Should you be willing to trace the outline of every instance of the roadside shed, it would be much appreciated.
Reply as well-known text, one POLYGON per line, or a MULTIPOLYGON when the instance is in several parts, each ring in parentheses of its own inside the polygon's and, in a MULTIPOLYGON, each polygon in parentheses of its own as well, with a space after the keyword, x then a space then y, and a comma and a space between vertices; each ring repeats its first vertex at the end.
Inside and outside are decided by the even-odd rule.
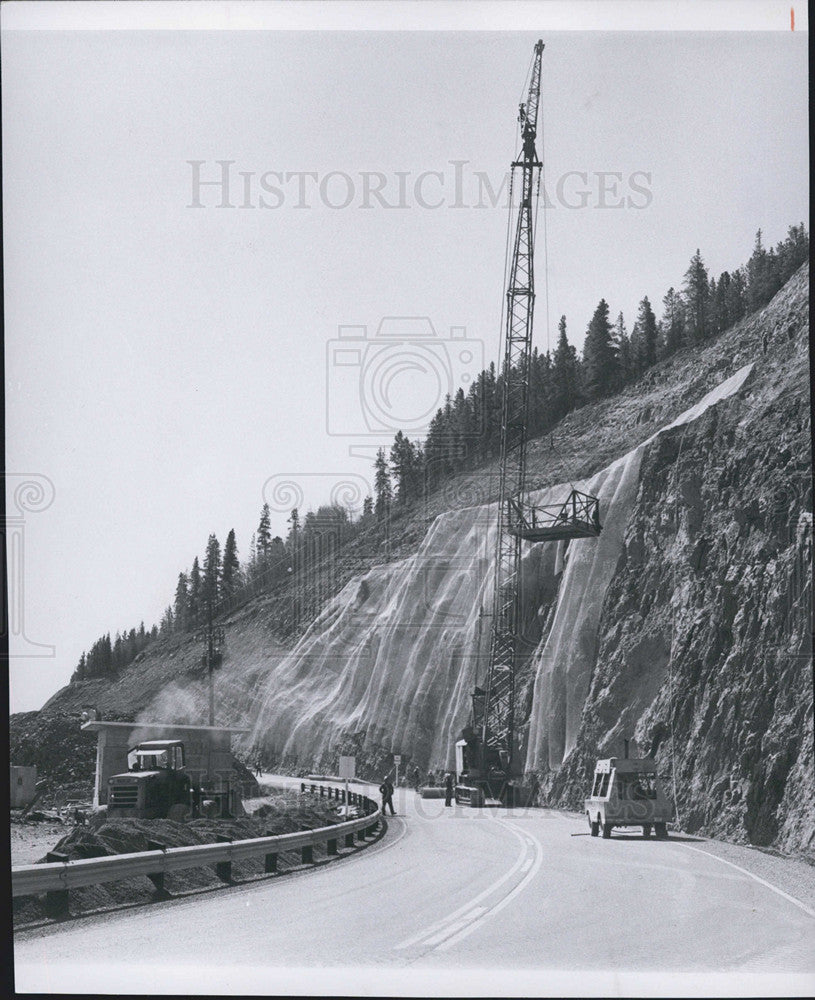
POLYGON ((221 790, 236 786, 236 775, 231 747, 231 736, 244 734, 249 731, 243 728, 163 723, 129 722, 91 720, 84 723, 81 728, 98 734, 93 807, 107 804, 107 784, 109 777, 127 770, 127 756, 129 749, 146 740, 181 740, 184 745, 186 768, 195 787, 203 784, 221 790))
POLYGON ((30 766, 10 765, 10 808, 23 808, 33 802, 36 795, 37 766, 30 766))

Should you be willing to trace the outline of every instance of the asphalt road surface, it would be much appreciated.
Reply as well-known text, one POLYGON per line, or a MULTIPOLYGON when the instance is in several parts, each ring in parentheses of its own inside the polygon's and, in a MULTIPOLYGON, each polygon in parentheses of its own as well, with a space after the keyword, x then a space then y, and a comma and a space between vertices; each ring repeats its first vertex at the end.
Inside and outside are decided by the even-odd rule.
POLYGON ((399 790, 385 836, 362 851, 318 868, 144 907, 76 919, 61 925, 15 934, 15 988, 21 992, 415 995, 811 995, 815 990, 815 912, 770 885, 704 851, 704 843, 675 837, 663 842, 618 830, 610 840, 590 837, 584 821, 546 810, 475 810, 399 790))

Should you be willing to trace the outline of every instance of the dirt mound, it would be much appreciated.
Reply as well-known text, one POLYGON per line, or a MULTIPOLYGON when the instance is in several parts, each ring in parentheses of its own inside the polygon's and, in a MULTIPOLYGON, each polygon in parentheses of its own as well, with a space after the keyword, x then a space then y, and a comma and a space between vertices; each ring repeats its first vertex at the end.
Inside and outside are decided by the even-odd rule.
MULTIPOLYGON (((169 848, 216 842, 221 837, 237 840, 276 835, 327 826, 341 821, 335 806, 309 795, 286 791, 270 795, 251 817, 235 819, 197 819, 181 823, 165 819, 147 820, 106 819, 101 814, 93 817, 87 827, 76 827, 60 839, 52 849, 74 860, 146 851, 150 840, 169 848)), ((150 880, 145 876, 71 890, 70 905, 72 913, 87 912, 119 905, 147 902, 155 897, 155 888, 150 880)), ((169 873, 164 886, 171 895, 222 885, 212 866, 169 873)), ((13 913, 15 925, 39 922, 46 917, 43 900, 31 897, 14 899, 13 913)), ((263 856, 233 865, 233 880, 241 881, 264 874, 263 856)), ((279 870, 284 871, 300 863, 299 854, 292 853, 279 858, 279 870)), ((36 863, 46 863, 45 855, 36 863)))
POLYGON ((96 734, 80 730, 81 721, 79 715, 52 713, 28 712, 12 714, 9 719, 10 763, 23 766, 37 766, 37 779, 46 781, 46 790, 38 804, 44 806, 58 806, 71 799, 91 799, 96 760, 96 734))

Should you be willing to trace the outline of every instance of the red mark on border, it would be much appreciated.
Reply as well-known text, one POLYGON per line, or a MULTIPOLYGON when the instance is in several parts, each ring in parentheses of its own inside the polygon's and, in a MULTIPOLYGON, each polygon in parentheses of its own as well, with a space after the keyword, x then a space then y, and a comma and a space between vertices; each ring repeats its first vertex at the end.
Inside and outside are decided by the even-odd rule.
POLYGON ((791 30, 794 31, 795 29, 795 22, 794 7, 791 7, 790 10, 791 30))

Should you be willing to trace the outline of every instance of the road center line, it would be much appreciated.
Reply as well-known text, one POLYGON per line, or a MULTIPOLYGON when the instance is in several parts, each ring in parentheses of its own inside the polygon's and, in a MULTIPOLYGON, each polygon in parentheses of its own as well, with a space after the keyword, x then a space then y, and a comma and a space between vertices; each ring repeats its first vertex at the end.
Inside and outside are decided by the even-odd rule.
POLYGON ((514 865, 503 875, 480 893, 455 911, 408 939, 396 945, 394 950, 402 950, 418 943, 424 939, 461 918, 513 876, 522 866, 526 858, 526 847, 520 835, 517 831, 500 820, 495 820, 512 832, 522 843, 522 850, 514 865))
MULTIPOLYGON (((437 947, 437 951, 445 951, 477 929, 487 920, 499 912, 506 906, 531 883, 541 866, 543 858, 543 851, 542 846, 538 840, 527 833, 526 835, 533 842, 536 853, 530 869, 521 881, 501 900, 461 930, 445 940, 437 947)), ((517 833, 509 824, 499 821, 510 829, 517 833)))
POLYGON ((799 900, 767 881, 744 868, 736 864, 709 852, 693 846, 683 843, 679 843, 676 845, 698 853, 703 854, 733 868, 749 877, 793 904, 811 917, 815 918, 815 911, 807 906, 799 900))

